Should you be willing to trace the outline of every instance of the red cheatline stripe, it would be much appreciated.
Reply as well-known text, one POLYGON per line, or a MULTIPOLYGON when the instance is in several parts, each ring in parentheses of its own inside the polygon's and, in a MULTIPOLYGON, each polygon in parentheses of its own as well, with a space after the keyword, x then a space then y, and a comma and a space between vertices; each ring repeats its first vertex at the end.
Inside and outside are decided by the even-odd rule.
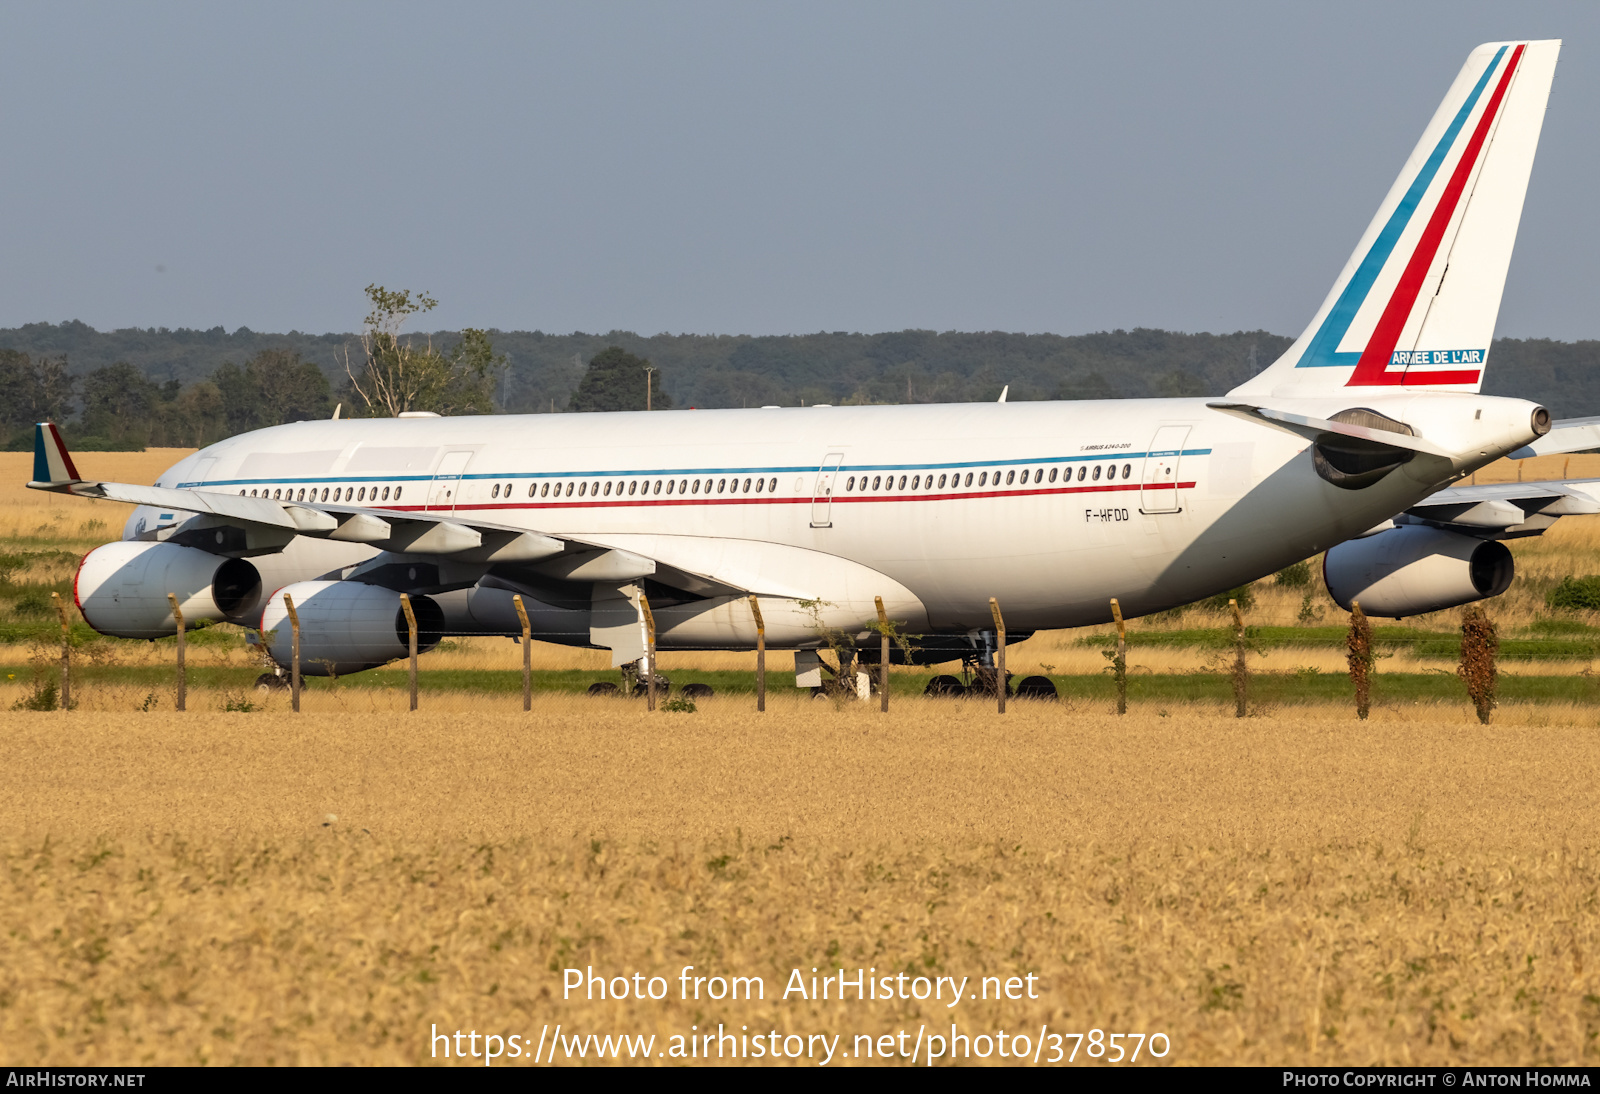
POLYGON ((76 480, 81 479, 55 424, 49 422, 49 429, 58 452, 63 460, 66 472, 71 479, 76 480))
POLYGON ((1401 334, 1414 307, 1422 285, 1469 178, 1526 46, 1517 46, 1414 251, 1346 386, 1396 386, 1404 383, 1434 385, 1477 383, 1482 370, 1419 373, 1408 381, 1406 370, 1391 372, 1388 367, 1401 334))
MULTIPOLYGON (((481 503, 456 506, 454 512, 570 508, 602 508, 710 505, 811 504, 815 501, 826 502, 826 498, 800 497, 691 497, 687 498, 607 499, 538 500, 509 503, 481 503)), ((891 495, 836 495, 830 500, 834 503, 902 502, 1119 492, 1145 490, 1192 489, 1197 483, 1191 482, 1142 484, 1134 483, 1034 490, 980 491, 957 493, 891 495)), ((382 511, 405 512, 451 512, 450 506, 381 506, 382 511)))

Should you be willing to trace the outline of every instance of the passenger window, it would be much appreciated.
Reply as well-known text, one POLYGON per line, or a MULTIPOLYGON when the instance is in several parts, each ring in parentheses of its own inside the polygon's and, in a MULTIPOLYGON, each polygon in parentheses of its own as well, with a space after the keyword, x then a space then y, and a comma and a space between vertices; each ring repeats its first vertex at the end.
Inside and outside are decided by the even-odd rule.
POLYGON ((512 493, 512 484, 508 482, 504 486, 504 494, 508 499, 512 493))
MULTIPOLYGON (((978 485, 982 487, 986 485, 988 473, 984 472, 979 475, 978 485)), ((996 475, 996 483, 998 486, 998 472, 996 475)))
POLYGON ((717 491, 720 494, 725 492, 726 484, 726 480, 718 480, 717 491))
POLYGON ((755 489, 757 493, 762 493, 766 481, 762 478, 757 478, 755 481, 755 489))
POLYGON ((750 478, 746 478, 743 482, 741 492, 746 493, 750 492, 752 480, 750 478))
POLYGON ((881 475, 873 479, 872 485, 872 489, 876 490, 880 488, 881 484, 881 475))
POLYGON ((1013 484, 1015 480, 1015 470, 1007 471, 1006 484, 1009 485, 1013 484))
POLYGON ((580 483, 579 486, 578 495, 580 498, 585 496, 588 483, 580 483))
POLYGON ((777 489, 778 480, 775 476, 769 479, 768 490, 769 493, 773 492, 777 489))
POLYGON ((1057 468, 1051 467, 1049 474, 1049 482, 1054 483, 1057 479, 1057 468))
POLYGON ((401 496, 402 487, 396 486, 394 493, 394 498, 397 502, 401 496))
POLYGON ((386 501, 389 499, 390 491, 391 488, 387 486, 383 488, 382 499, 386 501))
POLYGON ((492 488, 491 497, 493 499, 498 498, 500 491, 499 484, 495 484, 492 488))
POLYGON ((666 493, 669 495, 674 494, 675 480, 666 480, 666 493))
POLYGON ((1131 464, 1123 464, 1123 478, 1126 479, 1130 477, 1131 471, 1131 464))
POLYGON ((689 485, 689 480, 680 480, 678 487, 678 492, 681 496, 686 491, 689 485))
POLYGON ((939 478, 938 483, 939 487, 941 488, 945 487, 946 483, 947 476, 945 474, 941 474, 939 478))
POLYGON ((916 490, 920 488, 921 478, 920 474, 912 477, 911 484, 911 489, 916 490))
POLYGON ((1087 472, 1087 465, 1081 465, 1078 469, 1077 480, 1081 482, 1086 478, 1087 472))
POLYGON ((846 490, 853 490, 856 482, 856 477, 852 475, 848 479, 846 487, 846 490))
POLYGON ((661 493, 663 484, 661 480, 656 480, 653 488, 650 492, 657 495, 661 493))
POLYGON ((1102 468, 1100 465, 1096 465, 1093 470, 1092 477, 1092 481, 1097 481, 1101 478, 1102 468))
POLYGON ((1107 470, 1107 479, 1115 479, 1117 476, 1117 466, 1113 464, 1107 470))
POLYGON ((700 486, 700 480, 694 480, 692 486, 691 493, 698 494, 700 486))

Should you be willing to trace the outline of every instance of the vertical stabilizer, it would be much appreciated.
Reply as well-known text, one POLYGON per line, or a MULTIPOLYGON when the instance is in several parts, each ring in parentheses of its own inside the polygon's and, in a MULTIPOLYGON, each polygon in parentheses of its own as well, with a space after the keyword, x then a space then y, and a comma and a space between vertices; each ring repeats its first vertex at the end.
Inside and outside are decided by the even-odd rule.
POLYGON ((1415 389, 1477 392, 1480 388, 1561 41, 1488 43, 1473 50, 1315 318, 1289 350, 1265 371, 1230 394, 1237 397, 1295 397, 1415 389))

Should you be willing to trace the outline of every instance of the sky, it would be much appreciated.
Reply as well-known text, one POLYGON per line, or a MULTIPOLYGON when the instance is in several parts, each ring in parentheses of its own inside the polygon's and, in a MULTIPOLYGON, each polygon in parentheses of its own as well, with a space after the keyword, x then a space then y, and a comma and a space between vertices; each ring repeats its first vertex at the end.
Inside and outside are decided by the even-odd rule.
POLYGON ((0 7, 0 326, 79 319, 93 326, 349 331, 361 325, 368 283, 429 292, 441 302, 424 327, 767 334, 917 329, 1074 333, 1132 327, 1297 334, 1310 319, 1473 45, 1506 38, 1565 38, 1499 322, 1502 337, 1600 338, 1600 219, 1593 181, 1600 172, 1600 5, 1533 3, 831 3, 232 3, 50 3, 0 7))

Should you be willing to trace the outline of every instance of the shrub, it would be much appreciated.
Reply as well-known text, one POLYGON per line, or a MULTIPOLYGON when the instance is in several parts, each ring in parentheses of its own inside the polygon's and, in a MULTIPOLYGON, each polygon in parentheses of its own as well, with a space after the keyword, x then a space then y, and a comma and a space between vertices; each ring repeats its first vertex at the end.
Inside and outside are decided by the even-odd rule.
POLYGON ((53 604, 47 595, 43 593, 30 593, 19 598, 13 604, 13 613, 20 618, 41 618, 53 614, 53 604))
POLYGON ((57 682, 51 678, 36 683, 34 694, 18 700, 13 706, 12 710, 53 711, 59 709, 59 695, 57 682))
POLYGON ((1288 588, 1304 588, 1310 585, 1312 580, 1312 573, 1309 561, 1300 561, 1285 568, 1276 574, 1274 579, 1276 586, 1288 588))
POLYGON ((680 696, 675 696, 664 701, 659 708, 663 711, 673 712, 694 713, 698 710, 693 700, 680 696))
POLYGON ((1481 605, 1473 604, 1463 610, 1461 650, 1461 659, 1458 674, 1463 680, 1481 723, 1488 724, 1496 704, 1497 674, 1495 661, 1498 648, 1496 629, 1481 605))
POLYGON ((1593 575, 1579 578, 1568 575, 1547 595, 1547 605, 1554 609, 1593 611, 1600 610, 1600 576, 1593 575))
POLYGON ((1254 606, 1254 596, 1251 582, 1205 599, 1198 605, 1205 610, 1221 614, 1230 612, 1229 599, 1235 600, 1241 612, 1248 611, 1254 606))

